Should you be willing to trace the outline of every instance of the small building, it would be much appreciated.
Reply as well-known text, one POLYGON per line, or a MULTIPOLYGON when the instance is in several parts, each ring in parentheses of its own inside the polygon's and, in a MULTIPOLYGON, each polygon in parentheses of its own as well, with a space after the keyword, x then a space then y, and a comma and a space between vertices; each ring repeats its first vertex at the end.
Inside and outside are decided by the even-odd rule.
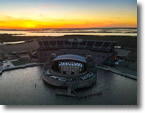
POLYGON ((131 51, 132 50, 120 49, 114 49, 116 53, 117 51, 117 57, 121 59, 123 59, 127 57, 131 51))

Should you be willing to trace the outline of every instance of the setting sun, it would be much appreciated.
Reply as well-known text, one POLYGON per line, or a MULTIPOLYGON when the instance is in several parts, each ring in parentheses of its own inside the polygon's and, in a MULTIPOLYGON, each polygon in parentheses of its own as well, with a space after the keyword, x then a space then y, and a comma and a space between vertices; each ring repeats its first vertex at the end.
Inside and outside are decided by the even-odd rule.
POLYGON ((23 28, 35 28, 36 26, 37 25, 33 22, 24 22, 24 26, 26 27, 23 28))
POLYGON ((97 2, 98 0, 90 2, 86 0, 86 1, 81 2, 81 0, 75 1, 52 1, 54 2, 39 0, 36 2, 30 0, 30 2, 20 1, 16 3, 18 4, 17 8, 15 3, 11 1, 7 2, 5 1, 0 3, 0 29, 29 29, 56 28, 82 28, 103 27, 137 27, 137 11, 136 2, 133 0, 134 1, 126 0, 117 0, 107 1, 97 2))

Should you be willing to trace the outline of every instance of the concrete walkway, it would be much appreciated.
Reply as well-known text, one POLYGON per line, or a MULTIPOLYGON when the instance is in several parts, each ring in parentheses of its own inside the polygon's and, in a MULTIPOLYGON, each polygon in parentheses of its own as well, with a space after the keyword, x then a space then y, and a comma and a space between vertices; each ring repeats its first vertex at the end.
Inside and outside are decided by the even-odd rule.
POLYGON ((41 65, 44 63, 30 63, 22 65, 20 65, 16 66, 11 63, 11 61, 16 61, 17 59, 14 60, 4 61, 2 66, 0 66, 0 75, 5 71, 16 69, 24 68, 29 67, 41 65))
POLYGON ((123 72, 120 70, 115 69, 109 66, 106 66, 102 65, 100 66, 96 66, 96 68, 101 69, 112 72, 125 77, 135 80, 137 80, 137 76, 135 75, 133 75, 129 73, 123 72))

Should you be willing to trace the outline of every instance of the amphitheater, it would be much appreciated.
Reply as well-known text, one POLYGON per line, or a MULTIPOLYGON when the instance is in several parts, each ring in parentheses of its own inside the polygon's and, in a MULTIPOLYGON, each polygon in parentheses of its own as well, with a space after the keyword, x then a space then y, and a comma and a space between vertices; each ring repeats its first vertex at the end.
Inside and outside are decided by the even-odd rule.
POLYGON ((42 39, 38 41, 40 47, 38 50, 38 56, 41 62, 45 62, 46 64, 44 68, 43 79, 46 82, 51 85, 61 87, 67 87, 75 89, 87 87, 89 87, 96 83, 97 78, 96 69, 96 65, 99 65, 104 63, 113 64, 116 53, 115 51, 114 53, 114 47, 116 44, 116 42, 110 41, 93 40, 73 39, 47 39, 42 40, 42 39))
POLYGON ((115 56, 114 47, 116 44, 116 42, 112 41, 89 40, 77 39, 67 39, 61 40, 57 39, 51 39, 49 40, 39 40, 38 42, 40 46, 40 48, 38 50, 38 55, 41 61, 47 61, 49 56, 53 53, 57 54, 55 55, 71 54, 75 54, 83 56, 90 55, 92 55, 93 58, 96 63, 97 64, 101 64, 110 59, 114 57, 112 56, 115 56))

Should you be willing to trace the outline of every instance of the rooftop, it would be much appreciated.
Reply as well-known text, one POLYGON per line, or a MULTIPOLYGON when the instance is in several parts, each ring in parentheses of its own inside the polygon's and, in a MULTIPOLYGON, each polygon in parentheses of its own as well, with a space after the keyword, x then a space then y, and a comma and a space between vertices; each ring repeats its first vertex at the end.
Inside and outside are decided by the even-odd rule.
POLYGON ((67 60, 72 60, 81 62, 86 63, 87 62, 85 58, 81 56, 72 54, 68 54, 64 55, 60 55, 56 57, 53 61, 67 60))

